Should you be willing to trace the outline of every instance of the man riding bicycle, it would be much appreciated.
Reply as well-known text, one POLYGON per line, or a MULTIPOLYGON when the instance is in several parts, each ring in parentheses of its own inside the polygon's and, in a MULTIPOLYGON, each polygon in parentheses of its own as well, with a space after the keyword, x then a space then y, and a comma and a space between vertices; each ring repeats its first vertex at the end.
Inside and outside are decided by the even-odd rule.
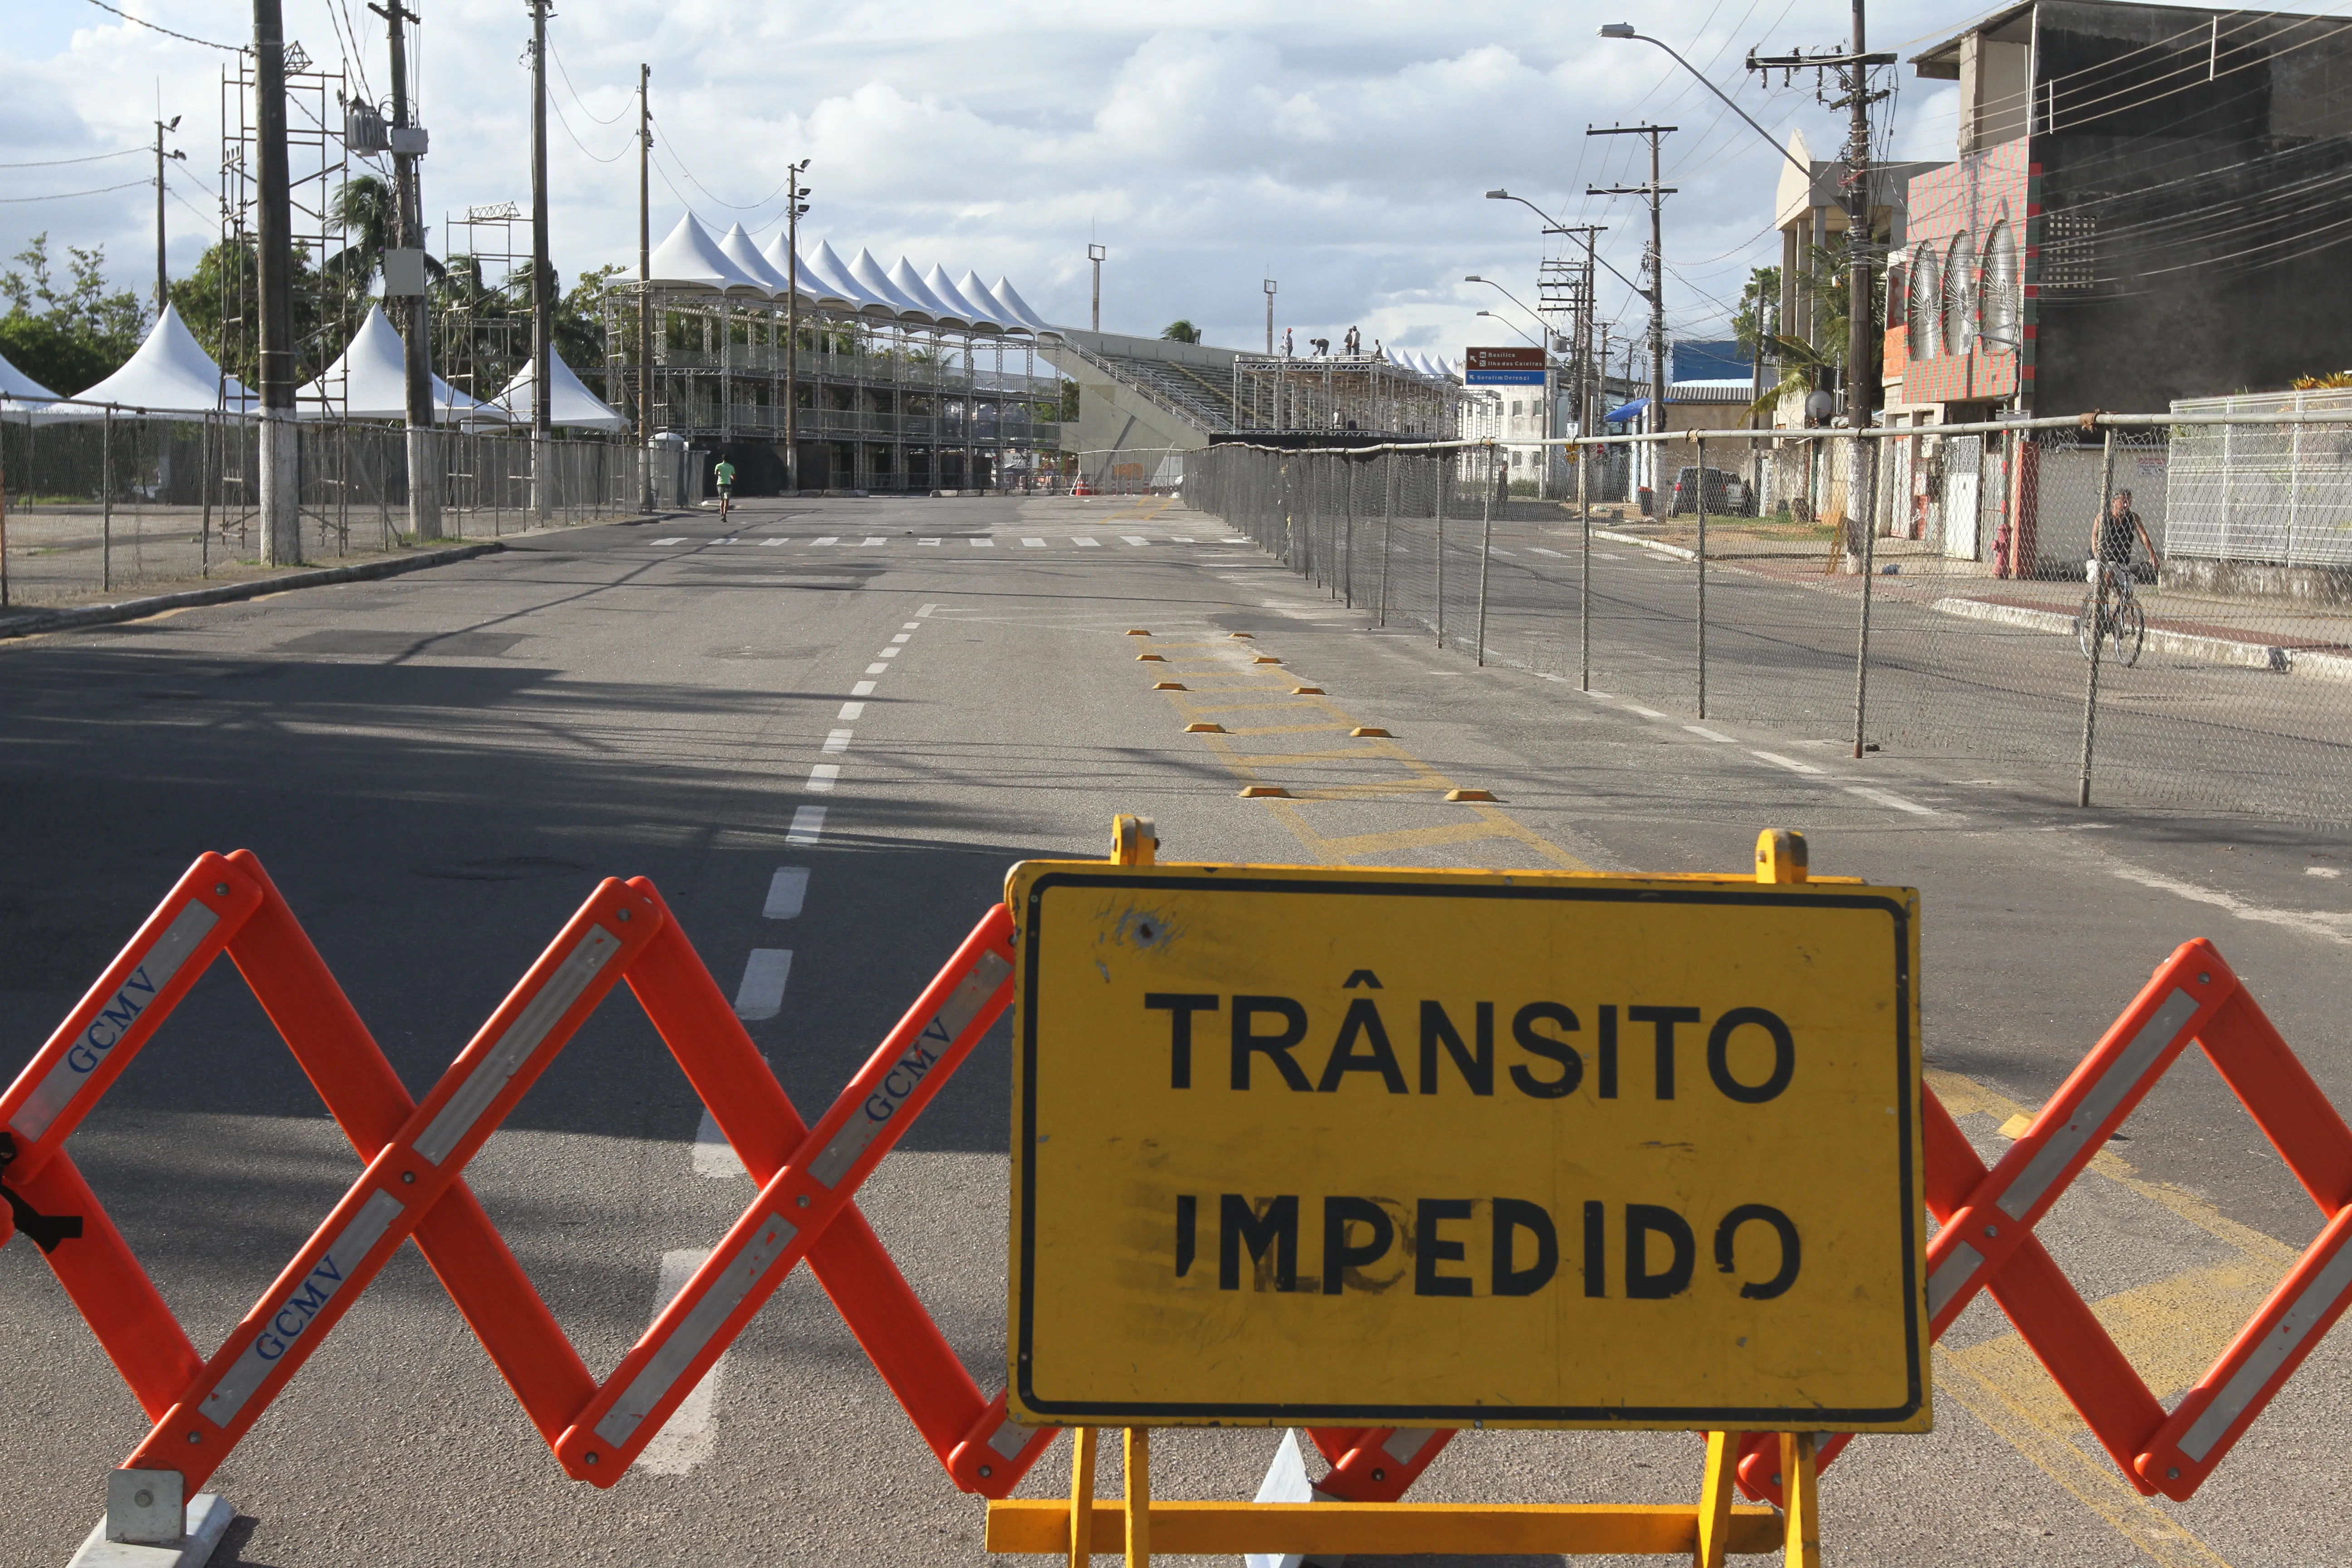
POLYGON ((713 474, 715 484, 719 493, 720 510, 722 519, 728 516, 736 471, 735 467, 722 455, 715 464, 713 474))
POLYGON ((2127 666, 2136 663, 2146 637, 2146 616, 2135 592, 2131 563, 2135 542, 2146 547, 2151 563, 2160 566, 2160 558, 2138 514, 2132 508, 2132 491, 2117 489, 2097 523, 2094 542, 2095 558, 2086 564, 2086 579, 2092 585, 2075 619, 2075 635, 2087 658, 2102 641, 2112 641, 2116 659, 2127 666))
POLYGON ((2151 563, 2160 566, 2160 559, 2138 513, 2132 509, 2133 493, 2126 489, 2116 491, 2097 530, 2096 556, 2100 563, 2120 569, 2127 578, 2135 539, 2147 549, 2151 563))

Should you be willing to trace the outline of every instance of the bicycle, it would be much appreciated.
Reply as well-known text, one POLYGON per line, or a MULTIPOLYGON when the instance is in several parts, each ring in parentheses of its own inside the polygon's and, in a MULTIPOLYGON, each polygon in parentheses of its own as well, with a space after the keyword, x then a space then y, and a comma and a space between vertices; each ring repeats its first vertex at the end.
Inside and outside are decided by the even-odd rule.
POLYGON ((2086 563, 2086 580, 2092 584, 2074 620, 2074 630, 2084 658, 2091 658, 2095 643, 2105 639, 2112 646, 2111 657, 2127 668, 2134 665, 2142 651, 2146 635, 2146 619, 2129 568, 2120 562, 2086 563), (2106 575, 2105 604, 2103 615, 2099 605, 2101 572, 2106 575))

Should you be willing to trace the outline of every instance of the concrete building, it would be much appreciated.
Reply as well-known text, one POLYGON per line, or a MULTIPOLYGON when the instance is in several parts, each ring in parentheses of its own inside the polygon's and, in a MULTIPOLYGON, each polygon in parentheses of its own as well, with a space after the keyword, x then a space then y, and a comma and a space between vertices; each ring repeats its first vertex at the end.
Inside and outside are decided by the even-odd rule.
MULTIPOLYGON (((2157 412, 2180 399, 2282 388, 2296 375, 2352 364, 2352 298, 2343 287, 2344 244, 2352 237, 2352 33, 2339 17, 2201 10, 2109 0, 2032 0, 1990 16, 1914 58, 1920 76, 1958 83, 1958 162, 1910 181, 1908 239, 1890 270, 1885 371, 1888 421, 1925 428, 2005 413, 2064 416, 2096 409, 2157 412)), ((2005 441, 1923 438, 1896 446, 1882 484, 1885 525, 2018 574, 2079 570, 2084 519, 2046 526, 2038 508, 2040 450, 2005 441)))

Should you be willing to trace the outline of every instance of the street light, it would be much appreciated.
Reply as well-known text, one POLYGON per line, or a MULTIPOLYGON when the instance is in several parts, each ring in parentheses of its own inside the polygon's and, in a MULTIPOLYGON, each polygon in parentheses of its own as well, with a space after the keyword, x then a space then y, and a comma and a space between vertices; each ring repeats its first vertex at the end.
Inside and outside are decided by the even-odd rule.
POLYGON ((1601 37, 1648 42, 1664 51, 1769 142, 1792 165, 1810 181, 1813 173, 1808 164, 1797 159, 1791 152, 1675 49, 1659 39, 1639 33, 1631 23, 1604 24, 1597 29, 1601 37))
POLYGON ((1100 284, 1102 261, 1107 258, 1107 248, 1100 244, 1089 243, 1087 252, 1093 274, 1092 313, 1092 331, 1100 333, 1100 284))
POLYGON ((1521 328, 1508 319, 1494 311, 1482 310, 1476 312, 1477 316, 1499 321, 1524 339, 1540 349, 1540 345, 1521 328))
POLYGON ((1542 319, 1537 312, 1530 310, 1506 288, 1497 282, 1479 275, 1465 275, 1465 281, 1482 284, 1495 288, 1531 318, 1540 323, 1542 319))
MULTIPOLYGON (((1498 189, 1486 193, 1486 199, 1513 201, 1528 206, 1546 221, 1548 233, 1569 233, 1572 231, 1559 225, 1540 208, 1525 198, 1512 195, 1506 190, 1498 189)), ((1603 258, 1599 257, 1596 252, 1592 258, 1636 293, 1646 293, 1645 286, 1638 284, 1628 279, 1603 258)))

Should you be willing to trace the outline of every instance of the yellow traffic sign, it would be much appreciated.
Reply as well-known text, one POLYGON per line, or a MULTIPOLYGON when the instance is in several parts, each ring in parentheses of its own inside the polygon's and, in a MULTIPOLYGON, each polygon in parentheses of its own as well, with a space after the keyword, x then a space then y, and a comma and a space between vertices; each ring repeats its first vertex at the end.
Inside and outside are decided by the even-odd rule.
POLYGON ((1592 1426, 1829 1431, 1925 1430, 1931 1425, 1922 1224, 1916 891, 1830 882, 1769 885, 1721 879, 1032 861, 1009 879, 1019 951, 1009 1358, 1013 1414, 1028 1423, 1592 1426))

